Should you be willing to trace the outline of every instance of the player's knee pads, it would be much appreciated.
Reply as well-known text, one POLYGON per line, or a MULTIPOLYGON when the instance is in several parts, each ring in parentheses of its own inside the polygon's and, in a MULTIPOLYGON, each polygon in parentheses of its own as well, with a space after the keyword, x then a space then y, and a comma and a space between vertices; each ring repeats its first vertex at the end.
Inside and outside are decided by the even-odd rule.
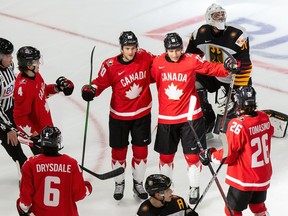
POLYGON ((133 157, 137 159, 144 160, 145 158, 145 161, 148 155, 148 146, 138 146, 132 145, 132 147, 133 157))
POLYGON ((199 155, 197 154, 184 154, 185 158, 187 162, 188 166, 194 165, 198 166, 199 164, 199 155))
POLYGON ((267 209, 264 202, 260 203, 254 204, 249 204, 249 207, 251 211, 256 215, 254 216, 268 216, 265 213, 267 209))
POLYGON ((112 154, 112 160, 115 161, 125 161, 126 159, 126 157, 128 148, 127 146, 124 148, 119 149, 117 148, 112 148, 111 152, 112 154))
POLYGON ((175 154, 168 154, 170 155, 164 154, 160 154, 160 163, 163 164, 171 164, 173 162, 175 154))

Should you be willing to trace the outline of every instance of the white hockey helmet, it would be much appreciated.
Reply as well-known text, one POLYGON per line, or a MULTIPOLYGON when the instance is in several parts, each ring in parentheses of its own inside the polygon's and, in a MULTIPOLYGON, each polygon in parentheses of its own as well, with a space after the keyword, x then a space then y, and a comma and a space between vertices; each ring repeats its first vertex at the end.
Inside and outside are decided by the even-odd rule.
POLYGON ((210 25, 215 27, 220 30, 224 30, 225 29, 226 17, 226 13, 225 9, 221 6, 214 3, 212 5, 207 8, 205 16, 206 20, 206 23, 210 25), (214 17, 213 15, 214 13, 214 17))

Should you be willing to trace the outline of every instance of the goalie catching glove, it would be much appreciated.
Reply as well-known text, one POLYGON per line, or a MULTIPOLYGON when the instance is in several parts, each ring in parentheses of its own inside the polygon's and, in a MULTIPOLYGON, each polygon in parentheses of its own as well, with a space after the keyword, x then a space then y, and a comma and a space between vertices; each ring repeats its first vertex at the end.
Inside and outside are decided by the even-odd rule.
POLYGON ((95 88, 91 85, 84 85, 81 90, 82 94, 82 98, 86 101, 88 102, 93 100, 95 96, 96 92, 96 88, 95 88))
POLYGON ((68 79, 63 76, 59 77, 56 81, 56 90, 57 88, 58 92, 63 91, 64 95, 67 96, 71 95, 72 94, 74 89, 74 85, 72 81, 68 79))
POLYGON ((230 57, 227 57, 224 62, 224 65, 225 69, 229 71, 233 74, 239 74, 240 72, 240 62, 235 63, 230 57))

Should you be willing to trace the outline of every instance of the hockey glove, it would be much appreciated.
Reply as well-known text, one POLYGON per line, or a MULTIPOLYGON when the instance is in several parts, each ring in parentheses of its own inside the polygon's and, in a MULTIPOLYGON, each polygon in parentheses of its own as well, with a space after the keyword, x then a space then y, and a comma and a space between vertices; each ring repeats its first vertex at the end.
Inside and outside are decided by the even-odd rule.
POLYGON ((32 140, 20 134, 17 136, 18 141, 22 144, 28 145, 28 146, 32 147, 34 145, 32 140))
POLYGON ((40 148, 41 148, 41 142, 40 135, 36 135, 36 136, 30 138, 33 143, 34 146, 40 148))
POLYGON ((230 71, 232 74, 236 74, 240 73, 240 62, 234 63, 232 59, 229 57, 227 57, 224 62, 224 66, 226 70, 230 71))
POLYGON ((96 92, 96 88, 92 87, 94 86, 88 85, 84 85, 81 90, 82 92, 82 98, 86 101, 88 102, 93 100, 95 96, 96 92))
POLYGON ((23 211, 21 207, 20 206, 20 198, 18 198, 16 202, 16 207, 19 214, 19 216, 29 216, 31 212, 27 212, 27 213, 23 211))
POLYGON ((86 196, 89 196, 92 192, 93 189, 91 183, 88 181, 83 182, 85 183, 86 191, 86 196))
POLYGON ((199 159, 204 166, 207 166, 211 161, 211 157, 212 153, 216 151, 216 149, 212 147, 212 148, 207 149, 200 152, 199 155, 199 159))
POLYGON ((63 76, 59 77, 56 81, 56 87, 58 90, 59 91, 63 91, 64 95, 67 96, 68 96, 72 94, 74 89, 74 85, 72 81, 68 79, 63 76))

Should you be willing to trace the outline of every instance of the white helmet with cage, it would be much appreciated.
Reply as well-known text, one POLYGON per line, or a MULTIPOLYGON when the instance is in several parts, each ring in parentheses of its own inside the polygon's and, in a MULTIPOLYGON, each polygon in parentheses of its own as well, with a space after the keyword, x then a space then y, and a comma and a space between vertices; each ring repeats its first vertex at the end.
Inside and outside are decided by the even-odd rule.
POLYGON ((225 29, 226 17, 226 13, 225 9, 221 6, 214 3, 212 5, 207 8, 205 16, 206 20, 206 23, 210 25, 215 27, 220 30, 224 30, 225 29))

